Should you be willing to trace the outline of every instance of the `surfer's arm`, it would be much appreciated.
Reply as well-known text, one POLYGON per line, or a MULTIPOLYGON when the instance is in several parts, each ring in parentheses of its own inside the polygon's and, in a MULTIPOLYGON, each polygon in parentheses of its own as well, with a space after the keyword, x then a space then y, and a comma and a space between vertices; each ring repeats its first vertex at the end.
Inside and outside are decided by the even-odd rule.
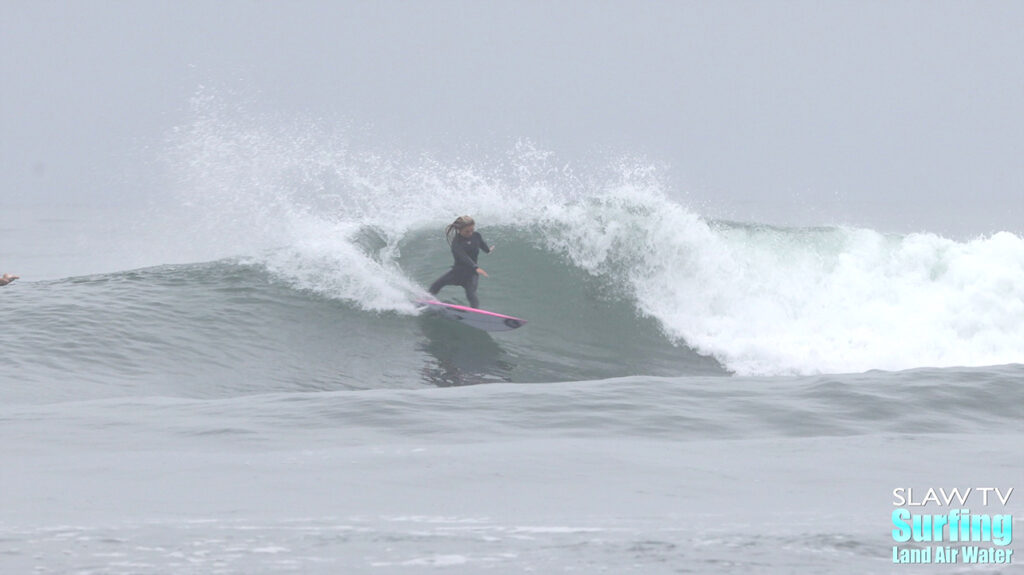
POLYGON ((490 253, 492 251, 493 247, 487 244, 479 233, 480 232, 476 232, 477 239, 479 240, 480 247, 482 251, 486 253, 490 253))
POLYGON ((7 285, 15 280, 19 279, 19 276, 8 274, 4 274, 0 279, 0 286, 7 285))

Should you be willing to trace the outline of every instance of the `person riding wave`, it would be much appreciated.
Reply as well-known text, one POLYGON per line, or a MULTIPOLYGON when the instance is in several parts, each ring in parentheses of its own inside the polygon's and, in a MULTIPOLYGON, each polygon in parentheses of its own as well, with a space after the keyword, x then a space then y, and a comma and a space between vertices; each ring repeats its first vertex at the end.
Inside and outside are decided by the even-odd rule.
POLYGON ((485 270, 477 266, 479 252, 491 253, 495 247, 487 244, 479 233, 475 231, 475 221, 469 216, 461 216, 452 223, 448 225, 445 231, 446 238, 451 247, 454 263, 451 269, 430 285, 429 292, 435 297, 443 287, 450 285, 459 285, 463 287, 471 307, 479 309, 479 300, 476 294, 479 276, 489 277, 485 270))

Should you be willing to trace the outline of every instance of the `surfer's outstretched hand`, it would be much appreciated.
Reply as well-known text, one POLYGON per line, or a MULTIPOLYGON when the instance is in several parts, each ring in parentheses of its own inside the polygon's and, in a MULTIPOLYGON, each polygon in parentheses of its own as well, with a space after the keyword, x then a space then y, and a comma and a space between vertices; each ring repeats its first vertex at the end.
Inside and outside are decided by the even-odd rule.
POLYGON ((490 251, 487 253, 493 253, 496 247, 495 245, 490 245, 492 246, 489 246, 490 251))
POLYGON ((489 276, 486 271, 481 268, 477 267, 476 270, 477 274, 485 277, 489 277, 489 276))

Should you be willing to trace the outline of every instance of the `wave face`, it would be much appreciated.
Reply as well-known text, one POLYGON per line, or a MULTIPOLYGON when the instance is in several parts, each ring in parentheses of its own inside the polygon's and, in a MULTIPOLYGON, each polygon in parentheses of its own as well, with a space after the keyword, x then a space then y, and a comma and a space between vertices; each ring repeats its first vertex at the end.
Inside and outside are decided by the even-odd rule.
MULTIPOLYGON (((713 359, 729 372, 746 375, 811 374, 932 367, 1007 364, 1024 360, 1024 239, 1008 231, 961 242, 926 233, 898 235, 842 227, 784 228, 710 220, 669 196, 656 168, 640 160, 620 160, 583 175, 526 143, 490 165, 449 165, 433 159, 357 152, 340 136, 262 119, 257 127, 225 118, 212 98, 197 97, 198 121, 175 132, 172 166, 177 173, 194 259, 242 256, 288 286, 361 310, 407 315, 415 312, 410 301, 450 264, 441 228, 463 212, 474 215, 485 238, 499 247, 493 256, 480 256, 492 278, 481 283, 482 306, 533 320, 528 330, 542 347, 560 348, 561 338, 578 341, 606 336, 619 343, 625 324, 640 326, 627 335, 713 359)), ((644 358, 623 359, 644 373, 644 358)), ((462 294, 449 290, 442 295, 461 302, 462 294)))
POLYGON ((226 261, 203 264, 167 266, 32 284, 34 289, 7 292, 0 318, 8 327, 0 336, 0 361, 18 371, 21 384, 4 391, 10 400, 34 402, 149 395, 219 398, 265 393, 446 386, 490 382, 543 382, 606 378, 642 373, 666 376, 683 373, 724 374, 717 362, 673 345, 660 335, 655 321, 634 316, 627 304, 602 301, 591 277, 554 273, 542 258, 520 260, 531 275, 576 285, 591 296, 567 292, 544 297, 545 285, 530 286, 527 277, 486 295, 497 305, 511 305, 522 287, 537 296, 538 303, 524 309, 537 323, 499 338, 437 318, 365 310, 350 303, 293 287, 257 265, 226 261))

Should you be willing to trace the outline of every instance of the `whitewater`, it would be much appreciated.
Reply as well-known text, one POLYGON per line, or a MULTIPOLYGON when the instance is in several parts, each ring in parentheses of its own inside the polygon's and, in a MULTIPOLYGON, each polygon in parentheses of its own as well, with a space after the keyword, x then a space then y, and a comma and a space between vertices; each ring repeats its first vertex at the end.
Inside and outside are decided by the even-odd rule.
MULTIPOLYGON (((991 485, 1023 489, 1024 383, 1024 241, 1019 229, 957 239, 926 232, 895 233, 838 224, 797 227, 710 217, 666 183, 661 166, 636 156, 572 166, 527 141, 485 161, 446 160, 366 147, 320 123, 229 114, 207 93, 197 95, 195 120, 173 130, 153 167, 161 182, 144 208, 4 209, 3 266, 23 279, 0 289, 0 434, 0 571, 15 573, 906 573, 925 569, 891 564, 892 489, 991 485), (492 335, 419 313, 413 302, 451 263, 442 228, 462 213, 471 215, 496 253, 482 256, 482 307, 530 320, 522 330, 492 335)), ((1022 513, 1020 496, 975 513, 1022 513)), ((448 287, 441 296, 462 304, 462 291, 448 287)))

